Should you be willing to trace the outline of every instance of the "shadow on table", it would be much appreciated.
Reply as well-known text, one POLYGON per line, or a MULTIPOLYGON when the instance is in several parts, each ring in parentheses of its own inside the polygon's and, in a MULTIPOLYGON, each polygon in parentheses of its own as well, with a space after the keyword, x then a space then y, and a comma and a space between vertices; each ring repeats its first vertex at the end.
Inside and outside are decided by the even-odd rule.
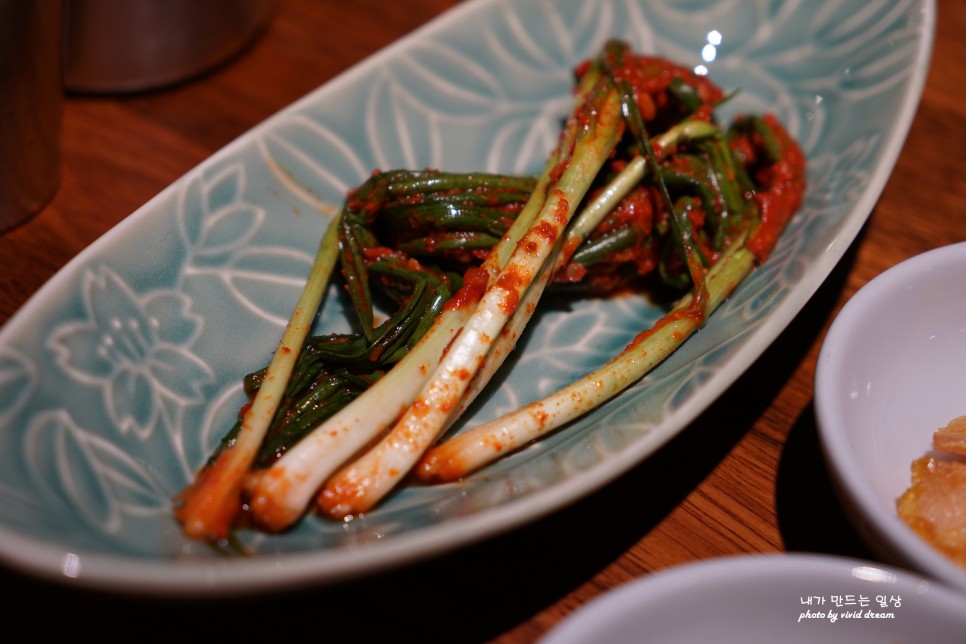
POLYGON ((801 551, 861 558, 872 560, 878 559, 864 542, 839 499, 821 450, 813 408, 809 408, 799 417, 786 441, 779 469, 776 488, 778 520, 786 551, 801 551))
MULTIPOLYGON (((838 497, 823 454, 818 435, 813 400, 810 395, 810 404, 803 410, 786 436, 776 480, 776 513, 785 551, 808 552, 871 559, 876 559, 853 525, 838 497)), ((830 323, 855 257, 856 242, 795 321, 782 336, 805 337, 810 342, 823 340, 825 327, 830 323)))

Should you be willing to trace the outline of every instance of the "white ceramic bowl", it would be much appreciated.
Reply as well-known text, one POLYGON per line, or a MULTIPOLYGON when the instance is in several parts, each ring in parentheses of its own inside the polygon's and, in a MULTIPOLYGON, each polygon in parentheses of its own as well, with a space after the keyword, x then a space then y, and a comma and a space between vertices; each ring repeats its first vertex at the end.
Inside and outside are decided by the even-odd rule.
POLYGON ((815 555, 749 555, 720 558, 673 568, 621 586, 582 607, 547 634, 541 644, 582 644, 586 642, 686 644, 697 642, 740 644, 759 642, 846 644, 901 642, 961 643, 966 632, 966 598, 940 584, 932 583, 919 576, 864 561, 815 555))
POLYGON ((880 555, 966 590, 966 570, 962 570, 921 539, 896 515, 896 499, 910 485, 910 463, 930 450, 932 433, 966 410, 966 243, 958 243, 921 254, 889 269, 868 283, 845 304, 826 336, 819 356, 815 386, 815 403, 819 433, 829 466, 844 502, 860 530, 880 555))

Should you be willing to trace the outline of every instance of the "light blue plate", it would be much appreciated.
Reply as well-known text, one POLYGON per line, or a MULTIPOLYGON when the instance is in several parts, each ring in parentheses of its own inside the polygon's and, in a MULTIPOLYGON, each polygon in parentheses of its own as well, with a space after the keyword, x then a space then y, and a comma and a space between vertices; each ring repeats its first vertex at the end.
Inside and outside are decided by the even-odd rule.
MULTIPOLYGON (((335 580, 437 553, 530 521, 589 493, 647 457, 696 417, 764 351, 818 288, 861 228, 890 174, 918 104, 932 46, 935 10, 932 0, 878 0, 849 2, 574 0, 475 0, 454 10, 271 118, 183 177, 67 265, 0 331, 0 556, 7 564, 41 576, 92 586, 163 593, 223 593, 335 580), (346 524, 311 518, 285 536, 242 535, 256 556, 224 559, 181 537, 170 504, 227 429, 243 398, 239 383, 243 374, 266 364, 300 291, 326 220, 373 168, 405 168, 538 172, 570 107, 571 69, 612 37, 629 40, 639 52, 655 52, 690 66, 704 65, 720 87, 741 92, 724 113, 774 111, 800 141, 809 159, 807 200, 771 257, 684 347, 634 388, 584 419, 457 485, 404 489, 362 519, 346 524)), ((551 391, 605 361, 661 313, 646 298, 624 297, 547 311, 534 320, 509 368, 474 414, 486 419, 551 391)), ((317 324, 320 332, 348 329, 334 290, 317 324)))

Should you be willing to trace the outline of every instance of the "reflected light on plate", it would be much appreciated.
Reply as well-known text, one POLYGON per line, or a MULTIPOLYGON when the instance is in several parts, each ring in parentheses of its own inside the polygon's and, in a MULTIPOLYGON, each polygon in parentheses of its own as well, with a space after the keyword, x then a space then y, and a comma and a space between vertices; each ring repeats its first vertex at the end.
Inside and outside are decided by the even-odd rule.
MULTIPOLYGON (((717 56, 717 48, 722 42, 723 38, 721 32, 713 30, 707 33, 707 43, 701 48, 701 59, 707 63, 713 62, 717 56)), ((709 68, 702 64, 698 64, 693 70, 695 74, 703 76, 709 74, 709 68)))
POLYGON ((62 559, 61 566, 61 571, 64 576, 73 579, 79 577, 81 570, 81 561, 78 555, 71 553, 65 553, 62 559))
POLYGON ((897 577, 894 573, 871 566, 857 566, 852 569, 852 577, 862 580, 878 583, 896 583, 897 577))
POLYGON ((701 56, 704 61, 708 62, 712 62, 716 57, 717 48, 715 46, 710 44, 706 44, 702 50, 701 56))

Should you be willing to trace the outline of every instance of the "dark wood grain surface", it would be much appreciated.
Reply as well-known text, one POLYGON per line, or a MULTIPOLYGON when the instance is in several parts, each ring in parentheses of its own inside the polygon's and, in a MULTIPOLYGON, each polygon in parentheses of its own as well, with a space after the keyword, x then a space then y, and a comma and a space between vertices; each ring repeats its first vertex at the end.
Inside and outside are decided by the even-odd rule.
MULTIPOLYGON (((155 600, 98 593, 48 584, 0 568, 0 615, 9 619, 38 614, 26 628, 113 640, 144 633, 149 641, 193 641, 217 636, 220 642, 299 636, 300 641, 460 641, 531 642, 583 604, 611 588, 654 571, 697 560, 733 554, 805 551, 872 558, 834 496, 819 448, 812 406, 813 379, 819 346, 838 309, 860 287, 887 268, 915 254, 966 239, 966 1, 940 0, 935 48, 921 105, 893 174, 864 229, 829 279, 776 342, 709 410, 656 455, 594 495, 526 527, 447 555, 362 579, 326 587, 229 600, 155 600)), ((10 317, 69 260, 160 191, 242 133, 372 53, 427 22, 455 3, 447 0, 372 1, 279 0, 268 31, 231 63, 181 85, 130 96, 68 96, 64 111, 62 182, 54 201, 31 221, 0 236, 0 324, 10 317)))

